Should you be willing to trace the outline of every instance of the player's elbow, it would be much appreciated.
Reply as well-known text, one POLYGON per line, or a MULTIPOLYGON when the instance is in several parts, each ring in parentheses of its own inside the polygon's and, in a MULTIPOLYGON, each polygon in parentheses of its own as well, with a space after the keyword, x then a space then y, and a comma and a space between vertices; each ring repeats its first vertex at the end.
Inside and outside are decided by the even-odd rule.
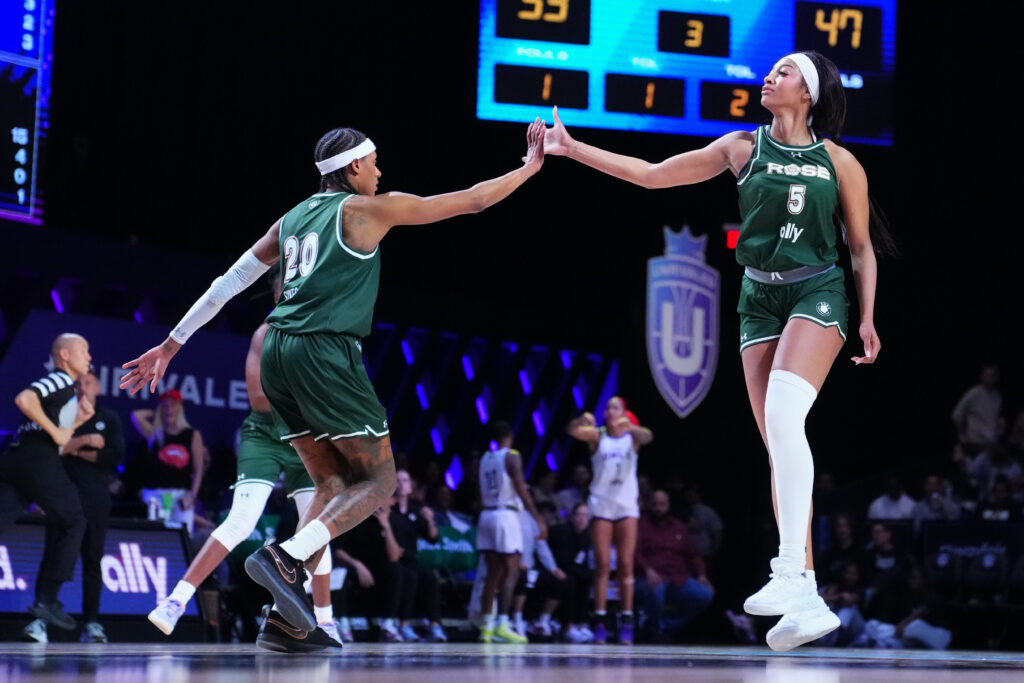
POLYGON ((23 412, 27 409, 30 400, 29 396, 32 392, 28 390, 23 390, 15 396, 14 403, 18 409, 23 412))

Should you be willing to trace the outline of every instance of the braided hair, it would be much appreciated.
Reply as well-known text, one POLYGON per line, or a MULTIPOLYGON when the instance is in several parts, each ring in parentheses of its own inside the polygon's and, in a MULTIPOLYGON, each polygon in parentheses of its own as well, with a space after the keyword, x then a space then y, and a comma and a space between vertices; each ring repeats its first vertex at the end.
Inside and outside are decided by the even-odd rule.
MULTIPOLYGON (((355 147, 368 138, 364 133, 350 128, 335 128, 322 136, 316 145, 314 152, 314 162, 320 162, 355 147)), ((319 191, 324 192, 332 187, 341 189, 347 192, 355 193, 346 176, 346 168, 340 168, 321 177, 319 191)))

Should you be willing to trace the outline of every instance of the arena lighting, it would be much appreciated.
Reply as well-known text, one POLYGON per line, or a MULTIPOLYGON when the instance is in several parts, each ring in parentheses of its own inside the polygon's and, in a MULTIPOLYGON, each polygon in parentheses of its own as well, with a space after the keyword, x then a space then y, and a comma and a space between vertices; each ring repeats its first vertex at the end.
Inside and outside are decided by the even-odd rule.
POLYGON ((440 454, 443 450, 443 443, 440 434, 436 428, 432 428, 430 432, 431 438, 434 448, 436 454, 440 454))
POLYGON ((444 475, 444 480, 449 489, 456 490, 464 476, 464 473, 459 456, 455 455, 444 475))
POLYGON ((557 463, 554 456, 553 452, 547 452, 545 460, 546 464, 551 471, 557 471, 557 463))
POLYGON ((563 368, 567 370, 570 369, 572 362, 572 353, 566 350, 562 350, 560 354, 561 359, 563 366, 563 368))
POLYGON ((536 433, 539 437, 544 435, 544 426, 542 417, 539 411, 535 410, 532 414, 532 418, 536 433))
POLYGON ((55 309, 59 313, 64 313, 64 308, 62 304, 58 293, 56 289, 52 289, 50 293, 55 309))
POLYGON ((418 399, 422 409, 426 410, 428 406, 428 402, 425 390, 422 384, 417 383, 415 388, 418 399))
POLYGON ((728 249, 735 249, 737 244, 739 235, 740 233, 741 225, 737 223, 724 223, 722 229, 725 234, 725 241, 728 249))
POLYGON ((401 345, 402 351, 407 365, 412 365, 414 361, 413 355, 407 340, 402 340, 401 345))
POLYGON ((487 424, 489 417, 486 404, 482 395, 476 399, 475 403, 479 418, 482 424, 487 424))
POLYGON ((527 371, 523 368, 519 373, 519 377, 520 381, 524 394, 530 395, 532 388, 527 371))
POLYGON ((580 390, 578 386, 574 386, 572 390, 573 399, 577 409, 582 409, 583 405, 583 399, 580 390))
POLYGON ((462 357, 462 365, 467 381, 472 381, 474 377, 474 370, 471 362, 468 356, 464 355, 462 357))

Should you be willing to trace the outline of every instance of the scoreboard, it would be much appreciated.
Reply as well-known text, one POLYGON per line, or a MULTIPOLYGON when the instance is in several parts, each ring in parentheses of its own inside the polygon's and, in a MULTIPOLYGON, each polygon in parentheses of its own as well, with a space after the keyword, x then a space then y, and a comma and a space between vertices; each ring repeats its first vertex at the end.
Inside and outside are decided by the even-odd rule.
POLYGON ((42 203, 38 184, 41 144, 49 125, 48 114, 50 71, 52 64, 52 44, 53 0, 0 0, 0 218, 38 224, 42 222, 42 203))
POLYGON ((550 122, 552 105, 557 105, 565 125, 716 137, 737 129, 750 129, 772 117, 759 103, 762 80, 779 58, 796 51, 815 50, 835 61, 842 75, 848 109, 843 138, 854 143, 892 145, 892 88, 895 70, 896 0, 866 0, 842 4, 788 0, 480 0, 477 118, 487 120, 528 121, 539 115, 550 122))

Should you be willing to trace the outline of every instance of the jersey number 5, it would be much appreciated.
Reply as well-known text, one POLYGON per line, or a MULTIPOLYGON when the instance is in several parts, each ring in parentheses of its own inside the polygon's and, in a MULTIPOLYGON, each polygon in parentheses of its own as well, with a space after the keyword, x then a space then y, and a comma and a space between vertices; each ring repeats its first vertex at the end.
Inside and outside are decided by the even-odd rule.
POLYGON ((285 270, 282 282, 286 283, 293 279, 297 274, 301 277, 307 276, 315 266, 318 255, 318 235, 313 232, 304 237, 300 243, 297 237, 289 236, 286 240, 284 246, 285 270))
POLYGON ((795 184, 790 186, 789 195, 787 206, 790 214, 796 215, 801 213, 805 204, 806 185, 799 185, 795 184))

